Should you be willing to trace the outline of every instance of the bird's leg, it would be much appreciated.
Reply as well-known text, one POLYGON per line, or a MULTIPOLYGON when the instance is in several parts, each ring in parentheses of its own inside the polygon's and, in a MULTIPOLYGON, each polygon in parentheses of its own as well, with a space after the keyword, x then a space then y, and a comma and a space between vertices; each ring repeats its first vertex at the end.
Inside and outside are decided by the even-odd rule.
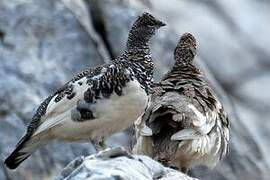
POLYGON ((107 147, 105 142, 105 138, 103 137, 102 137, 99 139, 98 146, 100 150, 105 150, 107 147))
POLYGON ((94 146, 97 152, 104 150, 107 148, 105 141, 105 138, 103 137, 99 138, 96 138, 91 140, 91 142, 94 146))
POLYGON ((182 173, 187 174, 189 170, 189 169, 185 167, 181 167, 181 172, 184 172, 182 173))

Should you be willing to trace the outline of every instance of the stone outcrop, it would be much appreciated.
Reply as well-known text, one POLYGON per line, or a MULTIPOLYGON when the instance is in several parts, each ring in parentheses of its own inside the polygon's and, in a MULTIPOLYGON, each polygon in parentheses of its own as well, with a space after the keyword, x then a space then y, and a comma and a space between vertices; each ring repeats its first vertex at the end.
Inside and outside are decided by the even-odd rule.
MULTIPOLYGON (((10 171, 5 168, 2 162, 18 141, 38 104, 50 94, 58 86, 68 80, 75 74, 86 67, 101 64, 118 55, 124 47, 129 29, 136 16, 145 11, 149 11, 167 23, 167 27, 160 30, 152 42, 151 48, 156 67, 154 79, 158 80, 169 68, 173 62, 173 50, 182 32, 192 32, 198 40, 198 55, 197 62, 203 69, 209 80, 214 87, 230 116, 232 133, 231 138, 230 151, 228 157, 212 170, 199 167, 192 170, 191 176, 206 180, 219 179, 223 180, 254 179, 268 179, 270 174, 270 159, 268 155, 270 151, 270 141, 266 138, 270 136, 269 111, 270 104, 269 93, 270 89, 269 82, 270 52, 268 35, 270 30, 266 23, 270 15, 269 2, 246 0, 211 1, 145 0, 50 0, 43 1, 25 0, 0 0, 0 135, 0 156, 1 160, 0 171, 0 179, 41 179, 54 177, 66 165, 76 157, 89 155, 94 152, 93 147, 88 144, 71 144, 60 142, 53 143, 38 151, 26 161, 15 171, 10 171)), ((108 143, 112 146, 124 145, 128 149, 130 138, 125 131, 109 139, 108 143)))
POLYGON ((124 149, 119 147, 115 148, 109 149, 87 157, 79 157, 74 160, 64 168, 60 174, 54 180, 95 180, 93 179, 112 180, 128 179, 137 180, 147 180, 151 179, 164 180, 174 179, 183 180, 197 180, 191 177, 176 170, 164 167, 159 163, 146 156, 138 155, 131 155, 127 153, 124 149))

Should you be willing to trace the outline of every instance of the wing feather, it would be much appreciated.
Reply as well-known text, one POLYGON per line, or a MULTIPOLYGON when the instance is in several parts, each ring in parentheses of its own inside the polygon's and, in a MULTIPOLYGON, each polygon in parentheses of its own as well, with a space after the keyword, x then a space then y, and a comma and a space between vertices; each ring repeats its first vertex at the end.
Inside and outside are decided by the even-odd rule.
MULTIPOLYGON (((46 112, 40 119, 39 125, 36 129, 35 135, 41 133, 59 125, 67 120, 71 120, 73 111, 78 109, 78 106, 80 102, 87 104, 87 108, 91 108, 94 103, 100 99, 109 98, 110 94, 114 91, 116 92, 116 88, 119 88, 120 84, 119 82, 125 78, 127 79, 129 75, 126 71, 121 65, 112 63, 113 64, 107 64, 96 68, 91 71, 87 71, 87 73, 82 73, 78 75, 70 81, 53 96, 47 106, 46 112), (116 79, 118 80, 116 84, 114 84, 116 79)), ((121 89, 117 89, 120 94, 121 89)), ((85 113, 84 111, 80 111, 81 113, 85 113)))

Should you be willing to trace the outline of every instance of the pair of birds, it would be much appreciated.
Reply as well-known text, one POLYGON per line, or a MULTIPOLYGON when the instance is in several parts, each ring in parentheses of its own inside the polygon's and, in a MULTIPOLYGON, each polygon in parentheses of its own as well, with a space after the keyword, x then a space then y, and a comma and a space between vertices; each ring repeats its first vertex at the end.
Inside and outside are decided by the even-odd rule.
POLYGON ((147 13, 143 13, 134 23, 129 33, 128 39, 124 53, 110 63, 83 71, 68 82, 61 88, 42 102, 34 115, 26 133, 18 143, 15 149, 5 161, 6 167, 14 169, 40 147, 44 146, 53 140, 58 139, 69 141, 85 141, 90 140, 98 151, 106 147, 104 142, 105 138, 128 127, 132 126, 135 120, 136 136, 137 141, 132 152, 150 156, 168 166, 176 166, 184 172, 196 165, 214 166, 227 153, 229 137, 229 122, 227 116, 213 91, 208 85, 199 69, 194 64, 194 59, 196 52, 196 40, 190 33, 183 34, 174 52, 175 63, 171 70, 164 76, 160 82, 153 85, 153 63, 150 52, 149 42, 155 31, 166 24, 147 13))

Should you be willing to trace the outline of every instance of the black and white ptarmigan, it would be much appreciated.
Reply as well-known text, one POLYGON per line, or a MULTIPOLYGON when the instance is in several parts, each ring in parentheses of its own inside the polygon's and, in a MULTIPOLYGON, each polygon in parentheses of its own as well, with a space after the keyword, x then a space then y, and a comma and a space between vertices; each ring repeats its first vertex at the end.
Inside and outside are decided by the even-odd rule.
POLYGON ((144 113, 135 123, 137 138, 137 142, 133 149, 133 153, 148 155, 168 166, 177 167, 186 173, 192 167, 198 165, 205 165, 209 167, 214 167, 219 160, 226 155, 228 150, 229 132, 229 123, 227 115, 213 91, 204 78, 203 73, 194 65, 194 59, 196 52, 196 40, 189 32, 182 35, 174 53, 175 63, 171 70, 164 76, 160 82, 154 85, 153 92, 149 99, 147 107, 144 113))
POLYGON ((15 149, 5 161, 6 166, 12 169, 16 168, 19 164, 31 155, 36 149, 47 144, 52 140, 59 139, 69 141, 84 141, 91 140, 94 144, 97 150, 105 148, 104 138, 131 126, 133 123, 143 111, 147 102, 147 98, 153 79, 153 63, 151 57, 149 46, 149 40, 154 35, 156 30, 165 25, 165 24, 148 13, 143 13, 135 22, 130 30, 125 52, 110 63, 83 71, 67 83, 52 95, 42 102, 34 115, 25 135, 19 142, 15 149))

